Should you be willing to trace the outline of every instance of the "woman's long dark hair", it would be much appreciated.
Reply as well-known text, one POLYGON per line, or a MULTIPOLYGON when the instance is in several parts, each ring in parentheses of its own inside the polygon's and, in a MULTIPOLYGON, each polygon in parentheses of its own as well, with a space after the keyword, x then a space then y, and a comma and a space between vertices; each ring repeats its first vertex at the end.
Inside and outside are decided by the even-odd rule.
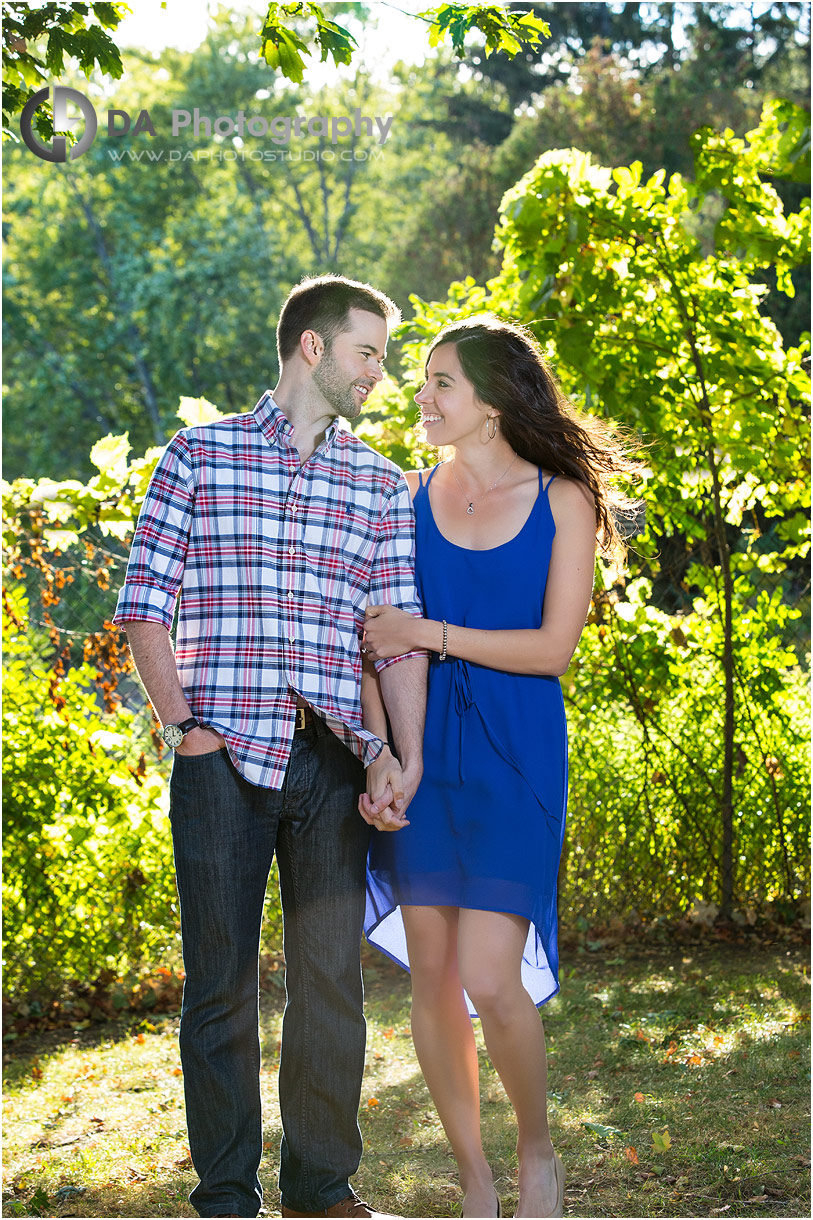
POLYGON ((631 456, 632 440, 618 428, 612 431, 604 421, 579 414, 562 392, 545 361, 535 337, 527 329, 489 315, 481 315, 447 325, 433 341, 427 359, 438 346, 453 342, 462 368, 481 402, 492 406, 500 413, 499 422, 503 436, 518 455, 542 469, 578 480, 590 489, 596 504, 597 540, 606 554, 624 551, 623 532, 618 524, 637 518, 641 503, 628 497, 615 483, 620 478, 630 480, 640 476, 644 465, 631 456))

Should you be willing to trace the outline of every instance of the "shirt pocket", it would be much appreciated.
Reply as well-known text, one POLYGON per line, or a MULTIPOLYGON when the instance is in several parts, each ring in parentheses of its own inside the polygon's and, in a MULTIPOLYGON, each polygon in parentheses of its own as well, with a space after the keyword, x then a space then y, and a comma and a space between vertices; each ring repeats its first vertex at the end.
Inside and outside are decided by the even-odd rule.
POLYGON ((328 509, 309 511, 303 527, 303 551, 312 570, 329 574, 341 569, 352 585, 368 585, 374 556, 377 532, 369 515, 350 506, 332 506, 328 509))

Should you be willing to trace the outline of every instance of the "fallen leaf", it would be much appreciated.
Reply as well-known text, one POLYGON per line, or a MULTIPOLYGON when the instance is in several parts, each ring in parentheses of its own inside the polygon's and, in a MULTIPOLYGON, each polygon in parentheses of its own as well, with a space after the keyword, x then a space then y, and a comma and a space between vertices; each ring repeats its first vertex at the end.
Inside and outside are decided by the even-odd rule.
POLYGON ((398 1143, 400 1147, 405 1148, 413 1146, 413 1140, 411 1136, 406 1136, 399 1139, 398 1143))
POLYGON ((775 1108, 777 1109, 782 1107, 782 1102, 776 1098, 772 1098, 767 1101, 766 1105, 770 1108, 775 1108))
POLYGON ((637 1103, 643 1103, 645 1099, 644 1100, 644 1095, 640 1092, 636 1092, 634 1095, 634 1101, 637 1103))
POLYGON ((606 1139, 611 1137, 624 1135, 626 1133, 620 1129, 614 1127, 593 1122, 582 1122, 582 1126, 592 1134, 601 1139, 606 1139))
POLYGON ((394 1029, 395 1028, 391 1027, 383 1031, 383 1038, 391 1039, 394 1035, 394 1029))
POLYGON ((144 1043, 145 1038, 143 1033, 138 1033, 135 1037, 135 1041, 138 1043, 144 1043))
POLYGON ((731 1205, 728 1204, 718 1208, 711 1209, 711 1215, 717 1215, 722 1214, 730 1209, 731 1205))
POLYGON ((178 1067, 177 1067, 173 1069, 173 1075, 175 1076, 179 1076, 183 1074, 182 1068, 178 1067))
POLYGON ((768 1195, 763 1193, 763 1194, 754 1196, 745 1200, 746 1203, 756 1203, 765 1201, 768 1199, 768 1195))
POLYGON ((379 1102, 377 1098, 373 1097, 368 1100, 368 1108, 375 1108, 379 1106, 379 1102))
POLYGON ((639 1164, 639 1159, 635 1147, 631 1146, 626 1148, 625 1153, 626 1156, 629 1161, 634 1164, 639 1164))
POLYGON ((671 1145, 671 1138, 667 1128, 664 1128, 663 1131, 654 1131, 652 1137, 653 1146, 657 1152, 667 1151, 671 1145))
POLYGON ((703 1061, 701 1055, 694 1054, 689 1056, 686 1062, 692 1066, 697 1066, 702 1065, 703 1061))
POLYGON ((591 1070, 586 1073, 586 1079, 593 1079, 597 1078, 600 1074, 598 1070, 591 1070))

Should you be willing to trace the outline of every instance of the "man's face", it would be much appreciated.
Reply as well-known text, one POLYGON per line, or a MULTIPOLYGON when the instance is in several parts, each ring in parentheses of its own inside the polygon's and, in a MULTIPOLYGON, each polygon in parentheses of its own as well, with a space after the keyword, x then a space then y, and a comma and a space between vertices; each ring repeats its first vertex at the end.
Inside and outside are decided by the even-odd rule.
POLYGON ((382 318, 364 310, 352 308, 348 316, 348 329, 334 337, 325 350, 319 363, 313 370, 313 381, 325 399, 337 413, 348 419, 356 418, 360 413, 369 393, 383 377, 383 363, 388 335, 387 322, 382 318))

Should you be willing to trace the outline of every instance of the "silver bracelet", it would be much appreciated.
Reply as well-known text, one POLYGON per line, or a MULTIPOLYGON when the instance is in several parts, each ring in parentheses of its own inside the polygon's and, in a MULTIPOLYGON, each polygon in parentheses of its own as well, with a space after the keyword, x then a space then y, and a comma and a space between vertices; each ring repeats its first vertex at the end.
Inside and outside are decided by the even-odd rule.
POLYGON ((439 654, 439 661, 445 661, 447 657, 448 627, 446 620, 442 620, 443 635, 442 638, 442 650, 439 654))

